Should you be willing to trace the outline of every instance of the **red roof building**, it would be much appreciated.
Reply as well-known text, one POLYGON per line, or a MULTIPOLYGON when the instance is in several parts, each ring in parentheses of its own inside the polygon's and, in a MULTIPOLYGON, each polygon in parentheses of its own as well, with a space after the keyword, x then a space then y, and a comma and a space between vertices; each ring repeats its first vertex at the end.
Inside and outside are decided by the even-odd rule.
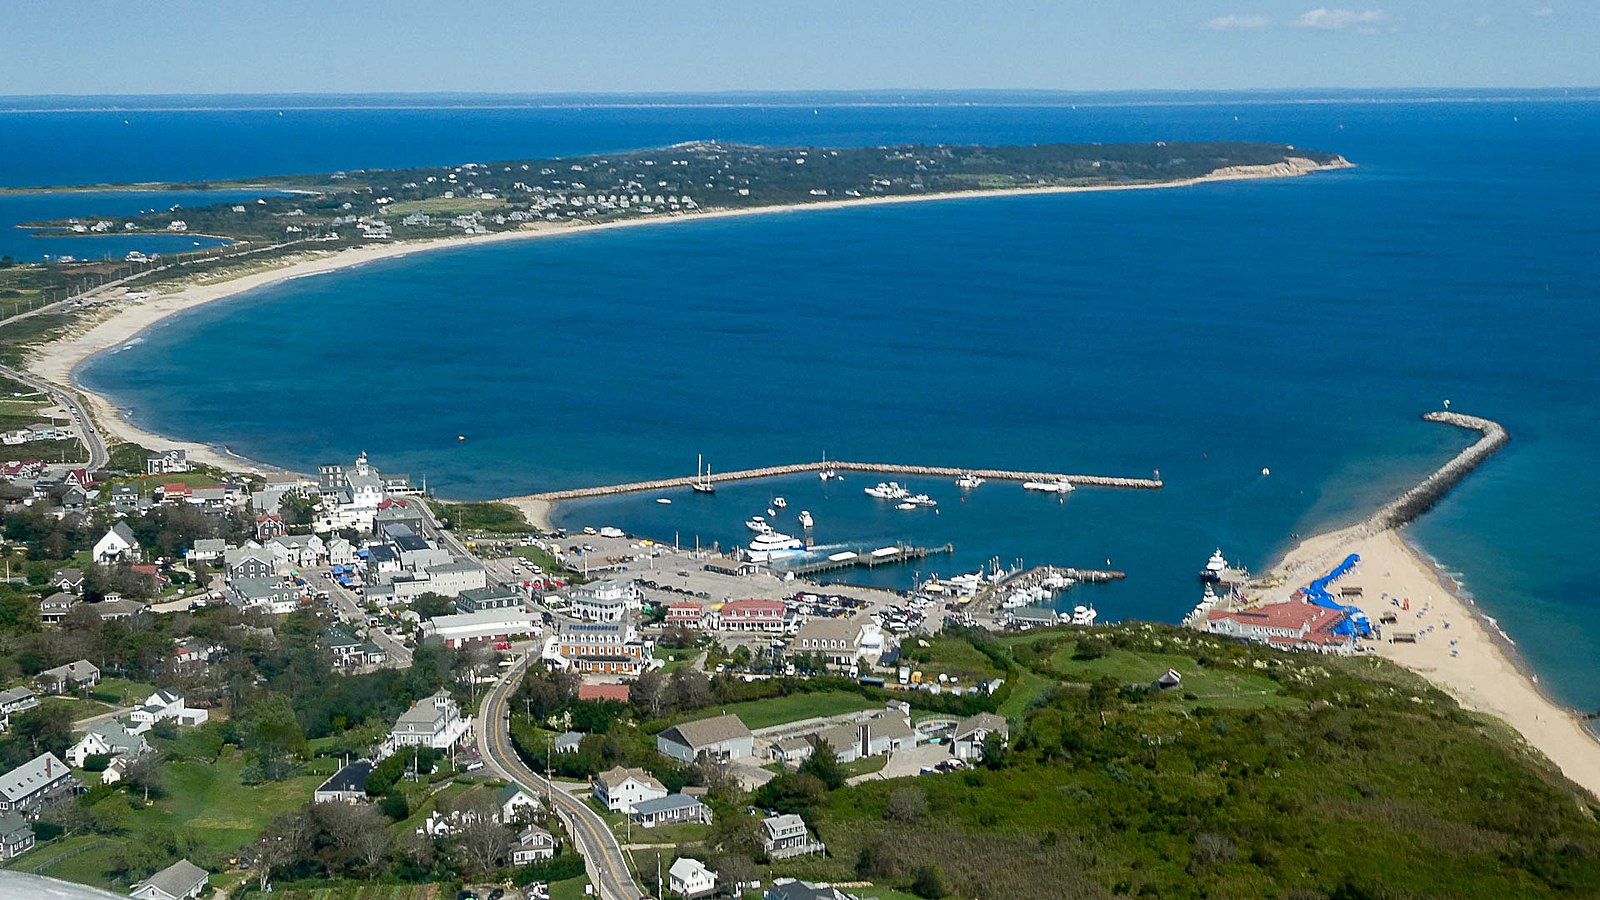
POLYGON ((602 701, 607 700, 627 703, 629 699, 629 686, 625 684, 580 684, 578 690, 578 700, 583 701, 602 701))
POLYGON ((755 632, 782 632, 787 625, 788 609, 783 601, 758 599, 747 599, 724 603, 718 613, 718 626, 720 630, 755 632))
POLYGON ((674 603, 668 606, 665 619, 668 626, 678 624, 697 629, 704 625, 705 610, 699 603, 683 603, 674 603))
POLYGON ((1295 649, 1344 654, 1354 651, 1354 636, 1335 633, 1334 629, 1346 620, 1346 613, 1300 600, 1292 600, 1258 607, 1234 610, 1213 610, 1208 615, 1207 632, 1262 643, 1282 649, 1295 649))

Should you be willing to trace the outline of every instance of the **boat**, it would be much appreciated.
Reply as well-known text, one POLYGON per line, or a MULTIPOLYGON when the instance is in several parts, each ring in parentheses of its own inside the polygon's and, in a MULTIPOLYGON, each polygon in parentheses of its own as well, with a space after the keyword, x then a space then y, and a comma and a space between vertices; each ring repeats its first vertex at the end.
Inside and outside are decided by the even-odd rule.
POLYGON ((752 561, 765 561, 802 554, 806 551, 802 541, 794 537, 775 531, 770 531, 755 537, 748 546, 747 554, 752 561))
POLYGON ((779 496, 774 498, 772 502, 772 506, 779 510, 787 508, 788 504, 784 497, 779 496))
POLYGON ((955 480, 955 485, 964 490, 969 490, 977 488, 984 483, 984 479, 972 473, 965 473, 955 480))
POLYGON ((656 503, 664 505, 670 505, 673 501, 668 498, 662 497, 656 499, 656 503))
POLYGON ((826 456, 824 452, 822 461, 823 465, 822 469, 818 473, 819 479, 825 482, 831 480, 835 480, 840 478, 835 469, 827 463, 826 456))
POLYGON ((806 510, 802 510, 798 518, 800 523, 804 529, 811 529, 814 524, 814 520, 811 514, 806 510))
POLYGON ((1071 620, 1072 625, 1085 626, 1092 626, 1097 618, 1097 612, 1092 606, 1080 605, 1076 605, 1074 609, 1071 620))
POLYGON ((876 486, 863 489, 865 494, 881 499, 898 500, 908 497, 911 492, 896 482, 880 482, 876 486))
POLYGON ((908 500, 896 504, 895 508, 899 510, 913 510, 919 508, 917 504, 908 500))
POLYGON ((924 493, 920 493, 907 498, 907 502, 919 507, 933 507, 937 506, 937 501, 933 499, 928 495, 924 493))
POLYGON ((1213 583, 1220 582, 1223 571, 1229 566, 1222 552, 1218 547, 1198 575, 1201 582, 1213 583))
POLYGON ((697 471, 696 480, 691 486, 694 491, 704 494, 714 494, 716 489, 710 480, 711 474, 711 468, 709 464, 704 465, 703 476, 701 470, 702 457, 697 454, 697 471))
POLYGON ((755 515, 745 522, 746 527, 750 530, 759 534, 767 534, 773 531, 772 526, 767 522, 763 516, 755 515))
POLYGON ((1070 482, 1064 479, 1053 481, 1025 481, 1022 486, 1024 490, 1049 493, 1064 494, 1072 492, 1075 488, 1070 482))

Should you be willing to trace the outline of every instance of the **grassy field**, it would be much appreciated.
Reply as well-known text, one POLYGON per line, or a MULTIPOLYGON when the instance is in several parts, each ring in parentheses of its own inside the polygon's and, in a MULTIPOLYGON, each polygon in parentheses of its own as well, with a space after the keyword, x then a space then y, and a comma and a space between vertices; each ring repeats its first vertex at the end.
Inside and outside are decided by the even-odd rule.
POLYGON ((504 208, 508 205, 506 201, 499 199, 486 199, 467 197, 459 197, 448 199, 440 197, 399 201, 388 206, 386 211, 388 215, 402 217, 413 212, 422 212, 430 215, 451 214, 468 214, 475 211, 487 212, 504 208))
POLYGON ((1051 669, 1067 676, 1089 681, 1108 676, 1128 684, 1151 684, 1171 667, 1183 676, 1182 686, 1166 695, 1197 704, 1249 709, 1276 706, 1301 706, 1303 701, 1282 694, 1279 684, 1267 676, 1231 670, 1207 669, 1192 657, 1181 654, 1114 649, 1102 657, 1090 660, 1074 659, 1075 645, 1059 649, 1050 659, 1051 669))
POLYGON ((902 648, 903 664, 910 664, 915 671, 922 672, 924 680, 937 681, 940 673, 956 678, 963 684, 970 684, 1003 676, 1004 672, 988 657, 967 641, 959 638, 942 635, 910 639, 902 648))
POLYGON ((105 677, 97 684, 90 696, 95 700, 115 706, 129 706, 141 703, 155 691, 155 687, 149 684, 116 677, 105 677))
POLYGON ((884 755, 861 758, 848 763, 842 764, 842 768, 847 778, 874 773, 883 769, 887 764, 889 757, 884 755))
POLYGON ((1020 679, 1013 685, 1009 694, 997 710, 999 714, 1013 719, 1022 717, 1034 700, 1052 685, 1052 681, 1032 671, 1022 670, 1020 679))
POLYGON ((585 896, 585 889, 589 883, 585 876, 568 880, 550 883, 549 888, 550 900, 582 900, 585 896))
POLYGON ((531 526, 519 510, 508 504, 496 502, 464 503, 450 503, 428 500, 429 505, 436 516, 447 521, 449 527, 459 532, 524 533, 531 531, 531 526))
POLYGON ((275 887, 271 895, 276 900, 431 900, 450 899, 444 892, 444 886, 436 884, 377 884, 361 882, 346 882, 321 887, 300 889, 275 887))
POLYGON ((860 695, 841 691, 796 694, 734 704, 709 710, 700 711, 679 720, 704 718, 725 713, 734 713, 749 728, 753 730, 807 719, 878 708, 879 704, 860 695))

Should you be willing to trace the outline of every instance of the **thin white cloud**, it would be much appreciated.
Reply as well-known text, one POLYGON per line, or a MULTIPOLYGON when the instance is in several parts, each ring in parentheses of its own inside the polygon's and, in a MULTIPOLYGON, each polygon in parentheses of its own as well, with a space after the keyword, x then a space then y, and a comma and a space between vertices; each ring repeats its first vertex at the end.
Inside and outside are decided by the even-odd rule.
POLYGON ((1252 30, 1264 28, 1269 24, 1269 20, 1264 16, 1258 15, 1239 15, 1231 14, 1212 18, 1206 24, 1205 28, 1216 31, 1237 30, 1252 30))
POLYGON ((1301 14, 1296 23, 1299 27, 1326 30, 1370 30, 1385 21, 1385 12, 1379 8, 1360 11, 1345 9, 1330 9, 1323 6, 1301 14))
POLYGON ((1547 6, 1538 8, 1533 11, 1534 16, 1543 18, 1546 17, 1550 17, 1554 15, 1554 8, 1547 6))

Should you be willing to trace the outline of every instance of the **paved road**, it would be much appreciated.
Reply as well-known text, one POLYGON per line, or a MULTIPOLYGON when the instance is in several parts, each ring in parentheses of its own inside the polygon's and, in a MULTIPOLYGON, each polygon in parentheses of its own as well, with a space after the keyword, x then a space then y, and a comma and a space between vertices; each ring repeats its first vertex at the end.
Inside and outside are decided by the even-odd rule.
POLYGON ((366 626, 367 615, 360 598, 345 589, 336 580, 320 578, 330 570, 324 568, 308 574, 314 582, 320 581, 327 590, 334 609, 340 618, 357 628, 366 629, 368 638, 386 651, 387 658, 382 667, 403 669, 411 667, 414 652, 398 638, 378 628, 366 626))
POLYGON ((75 395, 51 383, 10 367, 0 366, 0 374, 27 385, 46 394, 69 411, 89 453, 89 461, 86 468, 91 473, 103 468, 109 461, 109 455, 104 440, 75 395))
POLYGON ((480 757, 503 775, 538 795, 551 797, 579 851, 586 861, 590 880, 595 886, 600 900, 640 900, 643 896, 629 872, 622 849, 605 821, 582 801, 537 775, 522 762, 511 745, 509 733, 509 700, 527 667, 526 659, 509 670, 486 695, 481 706, 477 738, 480 757))

